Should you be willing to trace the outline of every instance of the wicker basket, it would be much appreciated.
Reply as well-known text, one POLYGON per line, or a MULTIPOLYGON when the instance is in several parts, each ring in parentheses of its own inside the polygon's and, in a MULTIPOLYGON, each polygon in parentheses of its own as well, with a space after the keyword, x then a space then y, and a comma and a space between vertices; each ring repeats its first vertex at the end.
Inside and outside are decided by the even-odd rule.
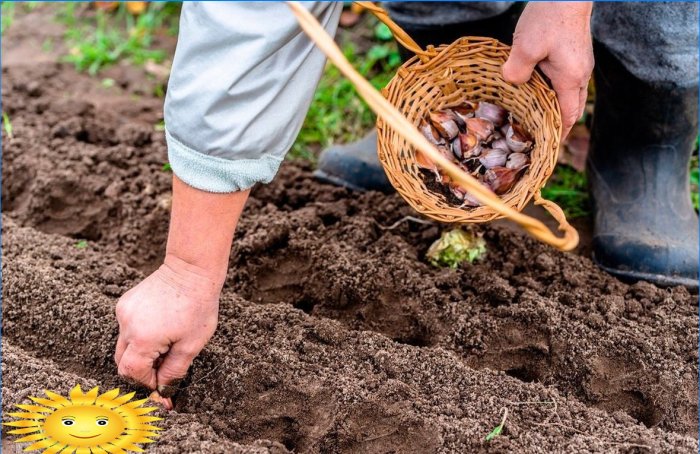
MULTIPOLYGON (((465 100, 493 102, 507 109, 533 136, 535 145, 531 153, 531 166, 515 187, 501 198, 505 204, 519 211, 536 195, 552 173, 556 164, 561 126, 559 110, 555 96, 536 71, 530 82, 517 86, 505 82, 501 75, 501 67, 508 57, 509 48, 494 39, 470 37, 430 50, 435 55, 423 62, 417 55, 402 66, 383 92, 387 99, 416 126, 427 113, 465 100)), ((415 148, 380 116, 377 121, 379 158, 391 183, 409 204, 424 215, 443 222, 484 222, 504 217, 488 205, 475 208, 458 208, 446 202, 444 196, 428 190, 423 182, 415 156, 415 148)))
POLYGON ((406 201, 419 212, 438 221, 454 223, 476 223, 507 217, 516 222, 537 238, 562 250, 572 250, 578 243, 578 234, 567 221, 561 209, 554 203, 541 198, 540 191, 553 171, 557 160, 561 130, 560 112, 556 96, 539 73, 535 72, 528 83, 518 86, 504 82, 500 70, 509 55, 509 47, 493 39, 470 37, 462 38, 449 45, 422 49, 379 7, 370 2, 357 2, 374 14, 392 30, 397 41, 417 55, 400 67, 396 75, 383 91, 384 98, 352 68, 330 37, 308 11, 294 1, 290 5, 305 32, 354 84, 358 91, 378 115, 377 125, 379 158, 391 183, 406 201), (509 110, 535 139, 529 170, 510 192, 500 198, 484 188, 479 182, 442 156, 415 128, 426 112, 466 100, 482 100, 494 102, 509 110), (426 187, 416 162, 418 149, 484 204, 477 208, 460 208, 450 205, 441 194, 437 194, 426 187), (542 205, 558 222, 564 237, 557 237, 540 221, 519 212, 533 197, 536 204, 542 205))

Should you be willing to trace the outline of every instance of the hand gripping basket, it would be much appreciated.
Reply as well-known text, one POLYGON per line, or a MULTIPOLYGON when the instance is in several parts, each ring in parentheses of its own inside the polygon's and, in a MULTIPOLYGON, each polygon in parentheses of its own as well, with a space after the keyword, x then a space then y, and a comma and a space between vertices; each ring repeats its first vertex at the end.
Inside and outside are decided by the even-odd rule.
POLYGON ((505 217, 517 223, 539 240, 562 250, 572 250, 578 243, 578 233, 567 221, 563 212, 555 203, 541 198, 540 191, 556 166, 561 130, 561 119, 556 95, 536 71, 529 82, 518 86, 505 82, 501 75, 501 68, 509 55, 510 47, 490 38, 464 37, 449 45, 422 49, 379 7, 370 2, 357 2, 374 14, 392 30, 396 40, 417 55, 401 66, 381 95, 355 70, 322 27, 307 10, 296 2, 288 3, 305 32, 351 82, 377 115, 378 147, 379 158, 392 185, 411 206, 423 215, 442 222, 455 223, 479 223, 505 217), (416 127, 424 113, 465 100, 482 100, 495 102, 513 113, 535 139, 529 170, 510 192, 500 198, 486 189, 476 180, 440 154, 422 135, 416 127), (452 206, 441 195, 428 190, 423 181, 416 160, 417 149, 481 202, 484 206, 464 209, 452 206), (519 212, 533 197, 535 203, 544 207, 558 222, 562 237, 557 237, 540 221, 519 212))

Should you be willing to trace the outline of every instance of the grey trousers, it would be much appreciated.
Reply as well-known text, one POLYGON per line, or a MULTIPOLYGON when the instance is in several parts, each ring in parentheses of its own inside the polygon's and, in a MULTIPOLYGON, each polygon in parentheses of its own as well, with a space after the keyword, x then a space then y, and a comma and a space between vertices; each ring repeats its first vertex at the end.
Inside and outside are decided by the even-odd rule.
MULTIPOLYGON (((594 39, 607 47, 624 65, 633 74, 646 82, 669 82, 684 86, 698 85, 698 3, 596 2, 593 9, 592 32, 594 39)), ((428 25, 441 25, 489 19, 503 13, 512 6, 515 2, 388 2, 383 5, 394 19, 405 24, 428 25)))

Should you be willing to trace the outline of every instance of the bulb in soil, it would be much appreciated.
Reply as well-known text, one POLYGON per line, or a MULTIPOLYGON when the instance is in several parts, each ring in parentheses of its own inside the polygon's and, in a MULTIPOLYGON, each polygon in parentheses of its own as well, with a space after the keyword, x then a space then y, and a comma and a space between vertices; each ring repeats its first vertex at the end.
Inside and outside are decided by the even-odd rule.
POLYGON ((484 119, 488 120, 497 128, 503 125, 506 120, 507 116, 507 111, 501 107, 497 105, 487 102, 483 101, 478 103, 478 107, 475 112, 475 117, 484 119))
POLYGON ((173 409, 173 404, 171 398, 166 398, 161 396, 157 391, 153 391, 149 396, 149 400, 150 400, 159 405, 163 407, 164 409, 169 411, 173 409))
POLYGON ((490 121, 486 119, 480 118, 471 118, 466 120, 467 132, 476 135, 477 139, 482 141, 486 141, 491 135, 494 131, 494 124, 490 121))
POLYGON ((493 149, 483 149, 481 154, 479 158, 479 162, 487 169, 490 169, 494 167, 501 167, 505 165, 508 157, 509 152, 505 150, 498 148, 493 149))

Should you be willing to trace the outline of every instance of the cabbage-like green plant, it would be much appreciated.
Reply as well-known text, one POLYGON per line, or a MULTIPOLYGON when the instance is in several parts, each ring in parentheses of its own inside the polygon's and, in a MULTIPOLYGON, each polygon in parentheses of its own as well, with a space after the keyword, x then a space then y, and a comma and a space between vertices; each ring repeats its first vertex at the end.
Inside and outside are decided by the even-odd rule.
POLYGON ((471 263, 483 257, 487 253, 486 244, 481 236, 466 231, 459 228, 442 232, 442 236, 431 245, 426 254, 427 259, 433 266, 456 268, 462 263, 466 262, 471 263))

